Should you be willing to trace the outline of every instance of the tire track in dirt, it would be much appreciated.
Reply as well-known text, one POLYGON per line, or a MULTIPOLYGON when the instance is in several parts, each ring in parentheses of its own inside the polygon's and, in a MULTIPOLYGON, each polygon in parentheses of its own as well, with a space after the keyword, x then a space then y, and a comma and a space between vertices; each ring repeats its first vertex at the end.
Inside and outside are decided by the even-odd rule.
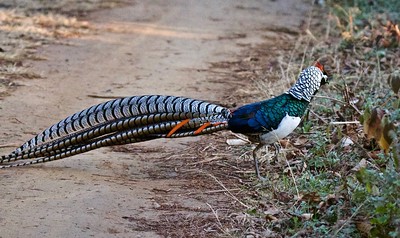
MULTIPOLYGON (((79 110, 104 101, 86 95, 123 96, 150 94, 166 94, 218 101, 236 86, 229 78, 229 72, 208 72, 211 62, 228 61, 246 47, 263 41, 262 36, 272 33, 261 30, 270 27, 298 28, 306 8, 295 0, 269 1, 191 1, 176 0, 168 1, 140 1, 126 7, 96 12, 87 19, 100 31, 93 35, 70 40, 71 46, 53 46, 42 48, 41 53, 49 60, 31 63, 33 68, 45 75, 44 79, 19 81, 22 86, 1 102, 0 113, 1 127, 0 144, 23 142, 42 129, 79 110)), ((71 158, 42 165, 0 171, 0 237, 86 237, 90 236, 103 237, 152 237, 166 233, 155 228, 151 230, 140 229, 140 219, 156 222, 162 214, 174 212, 186 218, 200 215, 213 216, 205 201, 216 206, 227 198, 222 195, 204 195, 197 198, 185 196, 196 177, 181 179, 179 175, 182 164, 171 159, 165 161, 167 166, 160 168, 160 178, 154 176, 157 172, 155 160, 174 155, 194 153, 193 145, 206 137, 171 140, 158 140, 137 145, 124 152, 119 149, 101 149, 71 158), (170 209, 162 208, 170 205, 170 209)), ((2 155, 10 151, 1 148, 2 155)), ((192 235, 199 236, 197 230, 192 235)))

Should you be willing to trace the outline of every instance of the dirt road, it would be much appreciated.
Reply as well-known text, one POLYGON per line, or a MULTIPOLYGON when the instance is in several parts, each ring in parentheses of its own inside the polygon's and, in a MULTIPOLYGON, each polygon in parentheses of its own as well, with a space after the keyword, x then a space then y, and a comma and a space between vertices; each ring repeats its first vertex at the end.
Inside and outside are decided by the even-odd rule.
MULTIPOLYGON (((1 125, 0 144, 16 143, 20 144, 48 126, 77 111, 106 100, 87 96, 91 95, 110 96, 124 96, 150 94, 166 94, 218 101, 234 90, 235 85, 228 76, 230 72, 221 70, 217 72, 209 70, 211 62, 241 60, 239 53, 246 47, 265 41, 263 36, 271 33, 264 30, 280 27, 297 29, 307 10, 307 5, 299 4, 297 0, 260 1, 233 1, 158 0, 154 1, 138 1, 122 8, 101 11, 91 14, 87 20, 99 30, 96 34, 68 41, 72 44, 45 47, 39 52, 49 60, 29 62, 34 70, 41 73, 44 79, 18 81, 22 86, 0 102, 0 117, 1 125)), ((196 163, 199 151, 192 146, 207 137, 172 140, 160 140, 127 147, 102 149, 63 160, 35 166, 0 171, 0 237, 130 237, 185 236, 214 236, 222 232, 214 222, 206 223, 214 218, 209 206, 219 209, 221 203, 231 199, 221 193, 209 195, 201 192, 207 190, 208 186, 199 186, 199 172, 186 176, 181 176, 188 168, 179 159, 179 155, 188 154, 196 163), (158 225, 167 213, 174 219, 162 222, 166 227, 152 227, 151 221, 158 225), (177 231, 168 230, 168 224, 177 231), (198 196, 188 196, 196 191, 198 196)), ((202 178, 202 183, 216 184, 212 178, 202 178)), ((12 148, 1 148, 1 154, 7 154, 12 148)))

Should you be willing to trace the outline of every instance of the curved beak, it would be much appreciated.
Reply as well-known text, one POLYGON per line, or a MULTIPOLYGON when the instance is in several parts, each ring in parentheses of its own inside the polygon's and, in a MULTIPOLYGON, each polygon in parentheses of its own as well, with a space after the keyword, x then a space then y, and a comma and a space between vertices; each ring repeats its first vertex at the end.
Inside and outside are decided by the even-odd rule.
POLYGON ((328 84, 329 84, 330 79, 331 78, 327 76, 329 75, 324 74, 322 80, 321 81, 321 85, 328 84))

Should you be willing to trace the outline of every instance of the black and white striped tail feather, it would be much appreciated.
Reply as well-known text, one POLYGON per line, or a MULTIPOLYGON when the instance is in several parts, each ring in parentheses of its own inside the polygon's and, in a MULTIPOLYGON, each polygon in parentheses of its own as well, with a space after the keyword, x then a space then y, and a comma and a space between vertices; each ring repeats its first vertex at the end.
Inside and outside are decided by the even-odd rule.
POLYGON ((6 164, 0 165, 0 169, 7 168, 23 166, 29 165, 62 159, 68 157, 79 154, 83 153, 106 146, 119 145, 130 143, 142 142, 147 140, 156 139, 154 138, 149 137, 145 138, 132 138, 128 140, 117 143, 116 144, 115 139, 111 138, 105 138, 101 140, 95 141, 91 143, 79 145, 72 148, 55 151, 50 153, 46 156, 28 160, 23 160, 23 162, 6 164))
POLYGON ((180 97, 153 95, 147 95, 145 96, 133 96, 133 97, 117 99, 96 105, 74 114, 55 124, 25 143, 14 152, 17 153, 36 146, 53 140, 71 134, 105 123, 111 122, 123 118, 134 117, 138 115, 146 115, 158 113, 172 112, 176 113, 181 112, 188 112, 197 113, 199 114, 192 117, 207 116, 214 113, 217 114, 223 114, 226 109, 217 105, 212 104, 198 100, 180 97))
MULTIPOLYGON (((160 121, 168 119, 174 119, 178 120, 182 114, 171 113, 169 114, 166 113, 162 114, 156 114, 148 116, 147 115, 115 120, 109 122, 105 122, 98 125, 81 130, 57 139, 33 146, 19 152, 14 150, 9 156, 10 158, 25 154, 34 152, 43 148, 49 148, 55 145, 59 148, 61 148, 85 142, 85 140, 89 140, 96 137, 100 135, 106 135, 113 132, 117 131, 128 130, 126 129, 142 126, 148 124, 155 123, 156 120, 160 121)), ((186 117, 191 115, 185 114, 186 117)))
MULTIPOLYGON (((167 134, 148 134, 150 133, 159 131, 155 128, 162 127, 169 131, 181 121, 177 121, 173 123, 169 122, 162 125, 158 124, 153 126, 135 129, 100 137, 86 142, 85 144, 80 144, 70 147, 59 149, 55 149, 56 144, 46 148, 45 147, 40 150, 26 154, 22 157, 18 158, 13 158, 8 161, 25 160, 28 158, 35 158, 37 159, 32 159, 25 162, 1 165, 0 168, 5 168, 23 166, 32 164, 43 163, 49 161, 57 160, 61 159, 96 149, 107 146, 119 145, 140 142, 160 138, 166 138, 167 134), (143 134, 142 137, 138 136, 139 134, 143 134)), ((227 127, 227 123, 222 123, 217 125, 208 127, 196 134, 194 130, 188 126, 185 125, 182 129, 188 131, 175 133, 170 136, 172 138, 184 137, 207 134, 226 129, 227 127)), ((189 122, 190 126, 194 124, 189 122)), ((196 129, 199 125, 197 122, 196 129)))
MULTIPOLYGON (((112 118, 103 117, 109 120, 90 127, 84 126, 83 129, 71 131, 64 136, 51 140, 51 139, 39 144, 35 138, 39 138, 38 136, 27 142, 23 145, 29 145, 16 150, 8 156, 2 156, 0 163, 23 159, 37 158, 36 160, 32 160, 11 166, 25 165, 67 157, 79 153, 105 146, 120 144, 132 143, 157 138, 165 137, 168 132, 182 120, 187 119, 193 119, 186 125, 180 129, 179 133, 174 133, 169 137, 176 137, 191 136, 195 135, 194 130, 206 122, 222 123, 218 125, 209 127, 197 134, 206 134, 225 129, 227 120, 230 116, 230 111, 224 107, 192 99, 169 96, 140 96, 115 100, 94 106, 73 115, 50 127, 41 133, 43 138, 59 127, 74 123, 80 120, 89 120, 96 113, 101 113, 98 108, 107 108, 106 110, 120 111, 125 109, 113 107, 113 105, 120 105, 124 106, 123 100, 137 103, 136 108, 142 107, 142 109, 132 109, 135 105, 130 105, 129 113, 136 116, 121 119, 121 115, 126 116, 124 113, 114 113, 112 118), (119 135, 124 134, 130 135, 122 140, 117 140, 119 135), (143 115, 137 113, 148 113, 143 115), (110 140, 113 141, 110 145, 110 140)), ((10 165, 3 165, 9 168, 10 165)))
POLYGON ((136 128, 136 137, 140 137, 144 135, 158 133, 165 133, 173 128, 168 128, 174 126, 182 120, 189 118, 193 118, 193 120, 182 128, 183 129, 187 127, 192 130, 204 123, 209 121, 214 122, 226 121, 226 119, 221 120, 220 115, 208 117, 209 118, 195 118, 198 113, 165 113, 161 114, 155 114, 147 116, 139 116, 132 118, 122 119, 107 123, 102 124, 91 128, 88 128, 80 132, 76 132, 61 138, 35 146, 20 152, 14 152, 7 156, 2 158, 0 163, 13 161, 13 160, 34 158, 41 156, 46 156, 49 152, 77 145, 84 144, 96 137, 109 135, 111 133, 119 132, 134 128, 136 128), (162 122, 165 121, 169 122, 169 127, 161 127, 164 124, 157 124, 157 122, 162 122), (155 126, 157 130, 152 129, 155 126), (176 121, 174 125, 173 121, 176 121))

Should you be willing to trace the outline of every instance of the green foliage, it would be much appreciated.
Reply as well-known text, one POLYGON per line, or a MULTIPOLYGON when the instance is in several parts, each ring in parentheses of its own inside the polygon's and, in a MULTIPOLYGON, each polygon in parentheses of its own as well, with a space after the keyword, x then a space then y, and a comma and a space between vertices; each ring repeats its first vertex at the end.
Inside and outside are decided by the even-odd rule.
POLYGON ((371 233, 372 237, 399 237, 400 233, 400 174, 392 166, 383 172, 371 169, 361 169, 357 174, 357 178, 359 181, 361 186, 357 187, 353 198, 356 203, 365 203, 364 209, 361 211, 369 217, 372 226, 371 233))
MULTIPOLYGON (((381 36, 390 43, 398 38, 387 33, 386 20, 393 20, 395 25, 400 20, 396 9, 400 9, 400 0, 378 1, 345 0, 332 2, 328 10, 337 25, 330 28, 329 36, 335 36, 335 39, 326 39, 330 44, 319 43, 314 45, 308 41, 299 42, 301 52, 294 53, 293 60, 297 62, 311 62, 322 55, 330 55, 334 60, 333 81, 316 96, 299 132, 303 132, 302 138, 292 138, 300 152, 295 152, 294 156, 287 156, 285 165, 278 165, 268 168, 276 176, 260 190, 273 206, 281 208, 281 213, 275 215, 277 221, 266 222, 268 228, 284 236, 301 237, 400 237, 400 114, 399 81, 400 53, 394 44, 378 44, 377 36, 381 36), (313 49, 312 55, 302 56, 303 49, 313 49), (370 132, 365 135, 365 125, 369 126, 370 132), (347 138, 350 143, 345 145, 343 141, 347 138), (375 112, 376 119, 370 119, 375 112), (291 163, 290 171, 286 165, 291 163), (296 58, 297 53, 303 57, 296 58), (335 124, 329 122, 345 122, 335 124)), ((258 218, 262 217, 263 208, 257 208, 253 213, 258 218)), ((318 35, 315 28, 310 27, 313 34, 318 35)))
POLYGON ((338 5, 342 7, 342 9, 350 9, 355 8, 359 9, 359 15, 356 16, 356 22, 360 22, 365 19, 368 19, 375 16, 377 14, 387 13, 395 22, 400 20, 400 12, 394 9, 400 9, 400 2, 397 0, 376 0, 372 1, 366 0, 344 0, 334 1, 332 0, 328 3, 331 5, 338 5))
POLYGON ((303 124, 302 129, 303 133, 309 133, 312 127, 312 122, 308 121, 304 121, 303 124))
MULTIPOLYGON (((400 22, 399 11, 393 9, 400 9, 400 1, 394 0, 385 1, 381 0, 370 1, 354 0, 346 1, 331 1, 332 11, 339 20, 339 29, 342 33, 342 40, 338 50, 345 52, 350 49, 356 52, 356 58, 366 63, 362 65, 372 65, 369 72, 376 73, 375 77, 370 74, 363 80, 369 82, 352 90, 355 95, 362 95, 367 99, 363 106, 364 112, 360 119, 367 137, 374 140, 386 152, 376 156, 374 161, 371 161, 374 166, 360 168, 355 175, 347 177, 346 185, 349 198, 354 207, 360 207, 356 214, 367 220, 371 227, 368 233, 373 237, 400 237, 400 181, 399 152, 400 148, 399 139, 400 131, 398 124, 400 120, 399 77, 398 71, 391 72, 398 62, 398 55, 396 51, 399 41, 399 35, 388 33, 386 21, 391 20, 394 26, 400 22), (386 38, 386 42, 378 44, 379 37, 386 38), (387 58, 394 59, 391 64, 384 64, 387 58), (393 45, 393 39, 397 41, 397 45, 393 45), (369 61, 375 61, 375 64, 369 64, 369 61), (357 52, 365 52, 358 56, 357 52), (387 84, 383 81, 387 78, 387 84)), ((378 149, 377 145, 365 149, 368 153, 378 149)), ((354 73, 357 73, 357 68, 355 68, 354 73)))

